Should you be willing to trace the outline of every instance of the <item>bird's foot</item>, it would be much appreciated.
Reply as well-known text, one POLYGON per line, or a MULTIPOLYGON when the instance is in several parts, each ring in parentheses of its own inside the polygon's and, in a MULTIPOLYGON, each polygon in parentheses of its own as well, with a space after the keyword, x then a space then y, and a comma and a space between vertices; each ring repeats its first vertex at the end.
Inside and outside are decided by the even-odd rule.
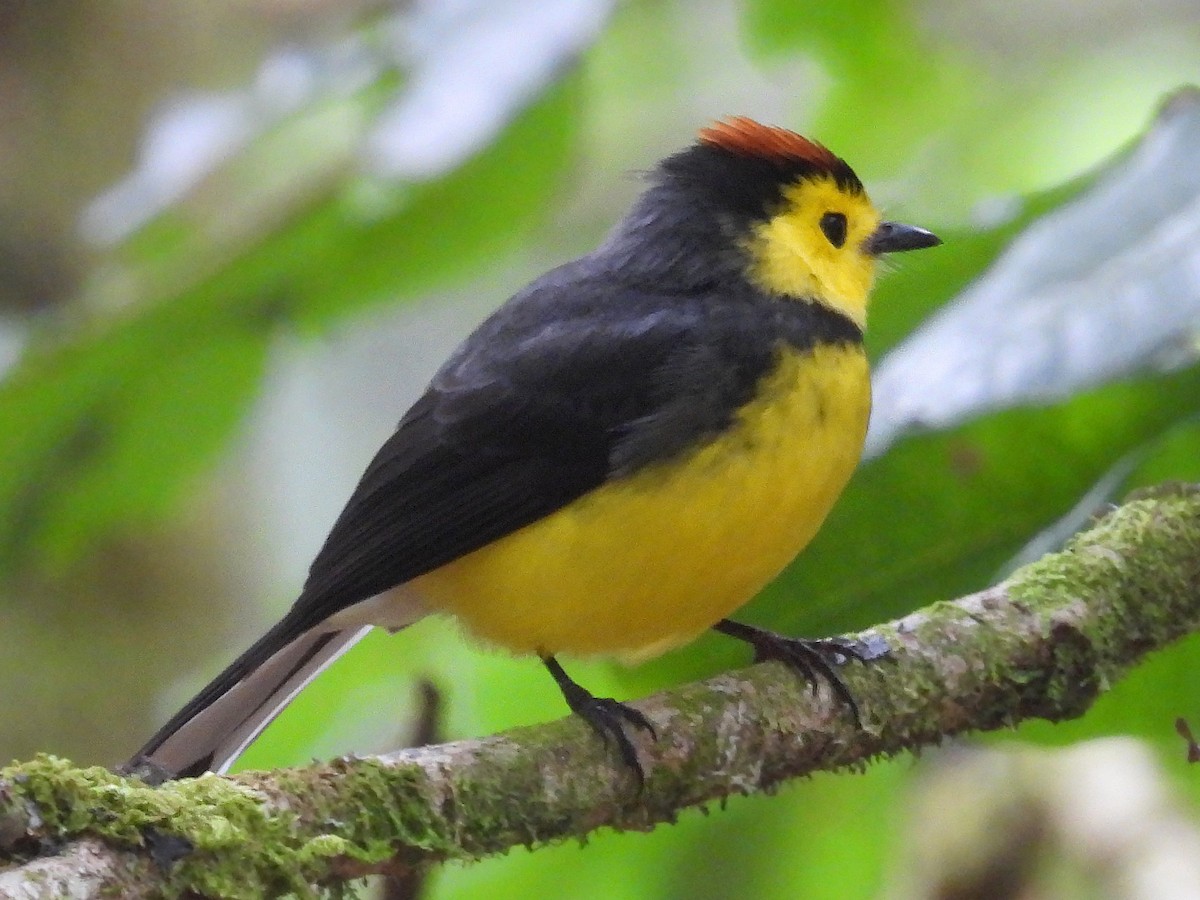
POLYGON ((857 726, 861 728, 861 718, 858 703, 835 667, 854 659, 865 663, 886 656, 891 650, 882 638, 873 637, 865 641, 840 637, 817 639, 793 638, 725 619, 713 626, 714 630, 750 644, 754 649, 754 662, 777 660, 798 672, 811 686, 815 693, 819 678, 826 680, 835 694, 849 710, 857 726))
POLYGON ((158 787, 180 776, 145 756, 140 756, 114 769, 115 773, 124 777, 135 778, 140 780, 148 786, 153 787, 158 787))
POLYGON ((623 761, 634 773, 640 785, 644 785, 645 774, 634 747, 625 729, 627 724, 648 732, 652 738, 657 738, 654 727, 642 712, 613 698, 597 698, 570 678, 553 657, 547 656, 542 660, 558 685, 569 708, 587 722, 607 745, 611 739, 623 761))

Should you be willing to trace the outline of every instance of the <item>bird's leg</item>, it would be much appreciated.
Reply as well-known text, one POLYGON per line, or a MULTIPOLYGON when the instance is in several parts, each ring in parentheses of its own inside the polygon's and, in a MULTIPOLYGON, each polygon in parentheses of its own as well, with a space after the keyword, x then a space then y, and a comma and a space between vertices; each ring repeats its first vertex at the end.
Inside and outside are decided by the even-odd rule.
POLYGON ((623 727, 624 721, 649 732, 652 737, 657 737, 653 726, 641 712, 612 698, 597 698, 568 676, 553 656, 542 656, 542 661, 555 680, 569 708, 587 722, 607 744, 610 737, 614 740, 623 762, 637 775, 639 783, 644 783, 644 772, 631 742, 623 727))
POLYGON ((835 694, 848 708, 856 724, 861 727, 860 711, 855 698, 835 668, 851 657, 865 663, 886 655, 889 649, 885 641, 862 641, 843 638, 807 639, 793 638, 722 618, 712 628, 721 633, 749 643, 755 650, 755 662, 777 660, 795 670, 810 683, 815 692, 818 678, 822 677, 829 683, 835 694))

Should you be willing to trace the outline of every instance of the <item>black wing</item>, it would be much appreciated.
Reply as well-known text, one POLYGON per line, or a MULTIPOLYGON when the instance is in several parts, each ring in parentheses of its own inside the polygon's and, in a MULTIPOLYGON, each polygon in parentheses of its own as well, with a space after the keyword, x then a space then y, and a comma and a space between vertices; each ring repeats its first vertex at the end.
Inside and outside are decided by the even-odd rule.
POLYGON ((425 573, 555 511, 609 479, 669 455, 725 425, 770 362, 772 347, 745 309, 731 309, 728 296, 655 297, 628 287, 618 292, 559 271, 534 285, 492 316, 459 348, 373 459, 314 562, 296 610, 310 626, 344 608, 425 573))

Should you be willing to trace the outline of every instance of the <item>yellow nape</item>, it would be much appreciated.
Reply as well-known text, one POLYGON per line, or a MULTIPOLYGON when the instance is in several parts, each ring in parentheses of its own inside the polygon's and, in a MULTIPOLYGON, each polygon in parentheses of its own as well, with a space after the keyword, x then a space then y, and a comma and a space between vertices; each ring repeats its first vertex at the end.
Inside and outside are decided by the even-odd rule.
POLYGON ((863 250, 863 243, 879 225, 882 218, 864 192, 853 193, 842 189, 830 175, 801 179, 784 190, 782 210, 756 228, 747 243, 753 261, 749 275, 758 286, 770 293, 787 297, 812 299, 848 317, 861 328, 865 328, 868 298, 874 282, 877 259, 863 250), (847 218, 846 238, 841 247, 835 247, 819 226, 822 218, 828 212, 841 213, 847 218))
POLYGON ((741 606, 777 575, 814 536, 859 460, 870 405, 868 365, 860 345, 836 345, 805 352, 782 350, 776 369, 761 382, 758 396, 739 411, 730 430, 684 455, 605 484, 553 514, 411 582, 428 609, 454 613, 477 637, 517 652, 619 656, 631 660, 648 657, 687 642, 741 606))

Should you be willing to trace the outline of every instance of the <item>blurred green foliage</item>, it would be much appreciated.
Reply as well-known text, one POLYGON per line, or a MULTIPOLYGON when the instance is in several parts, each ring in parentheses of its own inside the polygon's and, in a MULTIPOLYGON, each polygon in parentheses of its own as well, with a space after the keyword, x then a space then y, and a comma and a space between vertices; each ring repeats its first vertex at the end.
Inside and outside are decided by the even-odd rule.
MULTIPOLYGON (((463 277, 517 241, 545 212, 569 155, 578 99, 570 78, 517 118, 494 146, 444 179, 375 199, 370 217, 340 193, 322 199, 182 290, 144 299, 111 319, 58 333, 33 345, 0 388, 0 409, 7 427, 0 434, 0 508, 14 511, 0 519, 0 564, 16 565, 25 560, 57 569, 77 559, 115 527, 144 524, 167 510, 187 481, 222 448, 255 396, 269 343, 280 327, 318 333, 340 318, 388 300, 411 297, 453 277, 463 277)), ((141 235, 136 253, 156 268, 155 284, 178 283, 162 269, 179 273, 195 267, 191 241, 156 248, 153 236, 141 235)), ((174 236, 178 223, 160 220, 149 230, 174 236)))
MULTIPOLYGON (((562 189, 591 140, 620 141, 621 135, 588 133, 588 109, 645 111, 636 96, 648 78, 658 96, 684 95, 723 61, 688 60, 687 7, 642 2, 618 11, 598 47, 513 119, 489 147, 446 177, 419 185, 393 185, 358 174, 337 152, 301 174, 285 213, 231 247, 214 240, 194 209, 173 207, 98 264, 91 292, 121 303, 93 303, 35 324, 25 354, 0 386, 0 569, 7 585, 81 570, 113 534, 152 530, 175 517, 245 422, 281 332, 317 337, 366 312, 473 277, 527 241, 562 242, 544 227, 567 198, 562 189)), ((795 117, 855 164, 868 183, 897 179, 886 188, 904 207, 935 211, 945 195, 944 221, 921 221, 947 238, 944 249, 907 260, 880 285, 873 311, 870 347, 877 358, 981 272, 1015 233, 1088 185, 1086 171, 1062 172, 1062 158, 1044 152, 1061 134, 1038 126, 1046 109, 1076 109, 1095 162, 1150 121, 1156 98, 1185 74, 1159 63, 1129 92, 1142 60, 1134 53, 1108 77, 1123 82, 1125 118, 1093 110, 1064 54, 1088 50, 1083 43, 1049 51, 1010 89, 979 51, 937 31, 914 4, 863 0, 830 8, 771 0, 749 0, 735 8, 740 30, 730 41, 765 71, 800 60, 818 63, 827 83, 820 100, 796 97, 795 117), (1020 193, 1019 214, 999 224, 974 224, 965 211, 999 191, 1020 193)), ((1007 410, 942 432, 908 438, 863 468, 809 551, 749 608, 747 618, 796 634, 847 630, 986 585, 1036 535, 1071 510, 1106 473, 1128 461, 1121 487, 1200 476, 1200 368, 1111 383, 1049 406, 1007 410)), ((866 897, 879 891, 902 833, 910 763, 875 764, 865 775, 824 776, 789 786, 776 796, 731 800, 727 808, 645 835, 598 834, 585 849, 565 845, 435 874, 430 895, 438 897, 866 897)), ((362 732, 364 717, 402 723, 414 710, 404 688, 417 673, 434 673, 448 696, 446 735, 470 735, 562 714, 561 699, 536 664, 469 649, 452 625, 428 621, 399 636, 373 635, 309 689, 246 757, 244 765, 278 765, 383 739, 362 732)), ((1054 728, 1035 722, 1019 729, 1026 739, 1057 743, 1121 732, 1145 737, 1174 762, 1184 755, 1170 722, 1196 707, 1189 687, 1200 644, 1192 639, 1160 655, 1112 691, 1084 720, 1054 728)), ((632 695, 739 664, 746 658, 731 642, 709 638, 634 672, 586 662, 571 671, 596 693, 632 695)), ((385 91, 371 84, 337 110, 312 111, 311 122, 357 122, 377 111, 385 91)), ((290 154, 282 135, 304 133, 300 121, 245 152, 290 154)), ((1172 761, 1185 792, 1199 800, 1193 781, 1172 761)), ((179 610, 181 632, 194 611, 179 610)))

